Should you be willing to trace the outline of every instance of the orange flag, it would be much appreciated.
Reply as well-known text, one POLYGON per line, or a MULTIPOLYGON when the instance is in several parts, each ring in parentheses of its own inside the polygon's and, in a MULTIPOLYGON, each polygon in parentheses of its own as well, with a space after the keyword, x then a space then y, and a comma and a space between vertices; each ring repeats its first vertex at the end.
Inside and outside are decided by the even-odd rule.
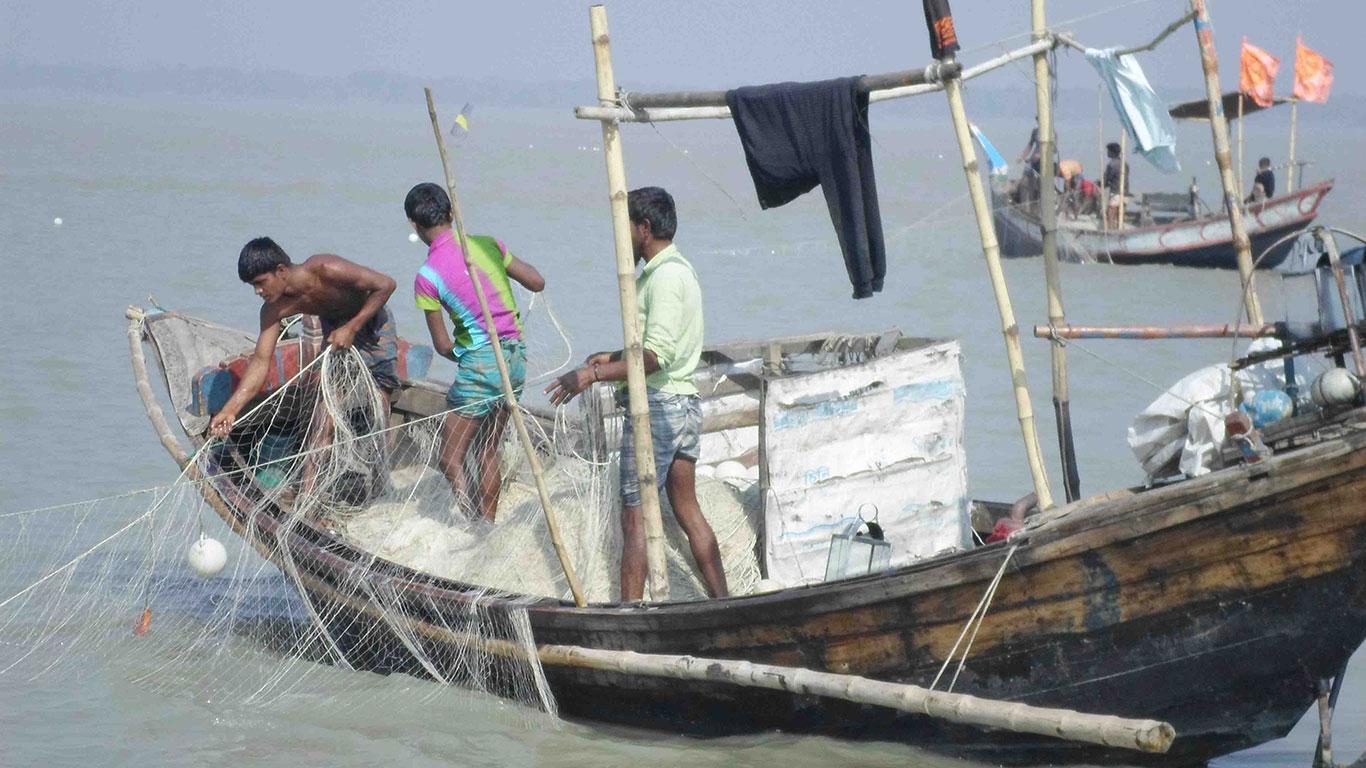
POLYGON ((1250 97, 1258 105, 1265 108, 1272 106, 1274 81, 1279 69, 1280 60, 1262 49, 1252 45, 1244 37, 1241 48, 1240 91, 1250 97))
POLYGON ((1303 44, 1301 38, 1297 37, 1295 68, 1295 80, 1293 94, 1296 99, 1310 102, 1323 103, 1327 101, 1333 81, 1333 63, 1303 44))

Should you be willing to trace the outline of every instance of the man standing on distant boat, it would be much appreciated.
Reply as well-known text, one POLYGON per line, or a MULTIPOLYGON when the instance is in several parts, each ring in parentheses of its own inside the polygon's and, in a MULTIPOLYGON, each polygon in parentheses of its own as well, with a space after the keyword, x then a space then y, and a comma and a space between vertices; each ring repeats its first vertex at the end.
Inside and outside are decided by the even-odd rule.
POLYGON ((1119 224, 1120 203, 1123 196, 1129 194, 1129 171, 1128 166, 1121 156, 1121 145, 1116 142, 1111 142, 1106 145, 1107 155, 1107 161, 1103 175, 1103 186, 1108 194, 1107 211, 1107 219, 1110 223, 1111 228, 1116 228, 1119 224), (1121 191, 1121 177, 1123 182, 1123 188, 1121 191))
POLYGON ((251 285, 263 302, 260 312, 260 334, 239 386, 210 423, 210 433, 215 436, 227 436, 242 408, 258 394, 266 377, 282 330, 281 321, 295 314, 317 315, 322 322, 324 338, 335 350, 358 349, 379 388, 392 400, 399 388, 397 373, 397 337, 394 322, 385 305, 396 286, 393 278, 331 254, 316 254, 297 266, 276 242, 266 236, 249 241, 239 253, 238 270, 240 280, 251 285))
MULTIPOLYGON (((674 200, 662 187, 633 189, 627 196, 634 257, 645 264, 636 282, 657 484, 666 489, 673 512, 689 541, 692 554, 711 597, 729 595, 715 533, 701 511, 696 495, 695 464, 699 456, 701 421, 700 396, 691 378, 701 358, 703 335, 702 299, 696 272, 673 243, 677 222, 674 200)), ((628 603, 643 598, 646 573, 645 536, 630 414, 624 424, 620 454, 623 542, 621 573, 621 600, 628 603)), ((583 366, 558 378, 545 389, 554 405, 563 405, 597 381, 626 381, 627 368, 622 351, 592 354, 583 366)))
MULTIPOLYGON (((509 413, 504 398, 501 377, 491 337, 457 234, 452 228, 452 207, 447 191, 432 182, 414 185, 404 200, 404 211, 420 239, 429 246, 428 258, 418 272, 414 284, 416 304, 424 312, 436 353, 457 363, 457 373, 445 399, 452 410, 443 423, 439 463, 459 503, 491 522, 495 520, 502 479, 498 454, 509 413), (469 493, 465 469, 467 453, 473 448, 477 451, 476 496, 469 493), (455 327, 454 342, 446 329, 447 314, 455 327)), ((512 255, 500 241, 484 236, 469 236, 471 261, 487 301, 515 395, 520 395, 524 384, 526 359, 522 328, 509 277, 534 293, 544 289, 545 281, 535 268, 512 255)))
POLYGON ((1250 203, 1261 203, 1275 196, 1275 177, 1271 165, 1270 157, 1263 157, 1259 160, 1258 171, 1254 178, 1254 183, 1249 196, 1245 202, 1250 203))

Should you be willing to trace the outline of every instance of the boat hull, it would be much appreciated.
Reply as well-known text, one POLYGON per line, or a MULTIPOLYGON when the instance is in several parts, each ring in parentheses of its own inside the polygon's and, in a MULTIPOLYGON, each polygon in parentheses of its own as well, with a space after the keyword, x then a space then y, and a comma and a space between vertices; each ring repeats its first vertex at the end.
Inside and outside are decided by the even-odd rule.
MULTIPOLYGON (((882 574, 746 597, 641 606, 588 606, 506 595, 421 573, 355 548, 331 532, 270 505, 234 466, 188 466, 206 500, 233 529, 290 576, 326 623, 330 638, 357 668, 458 680, 473 654, 499 652, 487 640, 521 651, 515 636, 489 636, 474 644, 457 631, 474 611, 495 618, 525 611, 532 638, 543 654, 544 672, 561 712, 569 717, 700 735, 778 730, 907 743, 1003 762, 1196 763, 1283 736, 1312 704, 1316 681, 1337 674, 1366 637, 1366 433, 1366 408, 1317 426, 1317 442, 1277 454, 1264 462, 1140 492, 1122 491, 1060 507, 1033 521, 1023 538, 926 560, 882 574), (958 672, 954 661, 938 687, 998 699, 1118 716, 1166 720, 1178 731, 1170 753, 1155 756, 954 725, 915 714, 710 681, 663 679, 576 666, 546 649, 570 647, 745 660, 931 686, 996 574, 1005 574, 958 672)), ((208 452, 211 461, 243 461, 235 452, 208 452)), ((507 621, 479 623, 496 633, 507 621)))
MULTIPOLYGON (((1227 217, 1223 214, 1158 226, 1132 227, 1115 232, 1068 226, 1066 221, 1059 221, 1058 240, 1059 258, 1065 261, 1125 264, 1165 264, 1209 268, 1237 269, 1237 258, 1227 217)), ((1279 239, 1310 224, 1317 215, 1319 205, 1335 183, 1329 180, 1245 209, 1244 221, 1258 268, 1272 268, 1280 264, 1290 252, 1293 242, 1283 243, 1263 255, 1279 239)), ((993 195, 994 220, 1003 255, 1011 258, 1041 255, 1040 225, 1036 217, 1009 202, 1005 194, 998 189, 993 195)))
MULTIPOLYGON (((1366 636, 1366 505, 1366 437, 1354 437, 1285 455, 1258 469, 1239 468, 1121 499, 1074 505, 1035 532, 1016 550, 953 690, 998 699, 1171 722, 1179 734, 1170 754, 1147 758, 1163 764, 1195 763, 1284 736, 1313 702, 1315 680, 1336 675, 1366 636)), ((527 608, 536 644, 739 659, 929 685, 1009 550, 1004 543, 929 561, 890 574, 763 595, 697 603, 579 609, 546 599, 527 608)), ((644 678, 591 669, 547 665, 546 675, 563 715, 706 736, 775 729, 906 743, 1007 762, 1134 762, 1143 756, 1044 738, 973 730, 931 719, 828 699, 741 688, 725 683, 644 678)), ((366 645, 371 668, 427 673, 403 658, 384 623, 360 608, 345 547, 306 526, 296 526, 287 544, 321 613, 341 615, 366 645)), ((470 589, 386 564, 368 576, 409 597, 403 622, 430 628, 422 648, 437 667, 469 651, 441 639, 442 616, 462 616, 472 601, 470 589)), ((280 546, 267 520, 256 525, 265 553, 280 546)), ((482 610, 501 610, 496 598, 482 610)))

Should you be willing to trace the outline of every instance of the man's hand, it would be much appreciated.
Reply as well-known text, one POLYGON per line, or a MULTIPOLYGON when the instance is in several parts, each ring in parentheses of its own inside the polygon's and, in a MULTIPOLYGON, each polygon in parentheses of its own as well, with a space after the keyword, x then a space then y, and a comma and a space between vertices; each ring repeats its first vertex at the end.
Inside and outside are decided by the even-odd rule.
POLYGON ((351 347, 354 341, 356 331, 344 324, 335 329, 328 337, 327 341, 334 349, 341 350, 345 350, 351 347))
POLYGON ((235 423, 236 413, 225 409, 213 417, 210 424, 209 431, 211 436, 216 437, 226 437, 230 432, 235 423))
POLYGON ((544 390, 549 395, 552 405, 559 406, 567 403, 591 385, 594 380, 591 366, 570 371, 551 382, 544 390))

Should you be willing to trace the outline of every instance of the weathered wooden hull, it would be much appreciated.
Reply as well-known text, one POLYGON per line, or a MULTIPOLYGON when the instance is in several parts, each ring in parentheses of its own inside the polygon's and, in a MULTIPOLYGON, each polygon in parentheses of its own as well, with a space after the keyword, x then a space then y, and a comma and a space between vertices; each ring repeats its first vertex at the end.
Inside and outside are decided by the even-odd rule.
MULTIPOLYGON (((1196 762, 1281 737, 1313 702, 1313 682, 1338 672, 1366 636, 1366 436, 1355 435, 1276 458, 1256 471, 1241 468, 1115 500, 1073 504, 1033 533, 1014 555, 954 690, 1042 705, 1166 720, 1177 727, 1178 739, 1161 764, 1196 762)), ((1006 554, 1006 545, 994 545, 873 577, 750 597, 687 604, 579 609, 547 600, 530 605, 529 615, 536 643, 744 659, 929 685, 1006 554)), ((545 670, 562 712, 572 717, 704 735, 777 729, 908 743, 1011 761, 1133 761, 1139 756, 1033 737, 984 733, 919 717, 837 702, 715 684, 639 678, 577 668, 548 666, 545 670)), ((347 617, 352 635, 373 646, 373 667, 393 668, 396 644, 383 624, 358 608, 352 573, 371 559, 310 527, 296 525, 287 545, 313 600, 347 617)), ((366 577, 385 581, 404 598, 406 620, 434 628, 467 610, 474 589, 379 562, 366 577)), ((276 521, 259 514, 254 524, 262 551, 279 559, 276 521)), ((459 648, 443 648, 439 632, 425 638, 424 649, 436 663, 458 656, 459 648)), ((231 501, 237 490, 220 484, 223 498, 231 501)))
MULTIPOLYGON (((1158 226, 1130 227, 1116 232, 1070 227, 1061 220, 1058 233, 1059 258, 1065 261, 1125 264, 1171 264, 1196 267, 1237 269, 1237 262, 1229 223, 1226 216, 1220 214, 1158 226)), ((1314 220, 1322 200, 1335 184, 1329 180, 1245 209, 1244 221, 1255 259, 1284 236, 1308 225, 1314 220)), ((993 195, 994 220, 1003 255, 1010 257, 1039 256, 1042 251, 1039 220, 1011 203, 998 189, 993 195)), ((1257 264, 1261 268, 1275 268, 1288 254, 1292 244, 1288 242, 1276 247, 1257 264)))
MULTIPOLYGON (((1014 549, 992 606, 975 637, 954 691, 1082 711, 1166 720, 1177 728, 1177 740, 1168 755, 1152 756, 968 728, 872 707, 709 682, 663 680, 547 663, 544 670, 562 713, 570 717, 701 735, 780 729, 926 746, 1006 762, 1125 762, 1194 763, 1283 736, 1313 702, 1314 680, 1338 673, 1366 635, 1366 433, 1348 428, 1339 436, 1275 456, 1261 465, 1226 469, 1198 479, 1137 493, 1120 492, 1051 511, 1014 549)), ((875 576, 751 596, 691 603, 579 608, 557 601, 504 597, 377 559, 316 527, 255 503, 254 491, 219 473, 201 485, 211 506, 263 555, 293 574, 356 666, 427 674, 393 631, 397 621, 440 675, 457 675, 457 658, 470 653, 448 630, 474 606, 488 613, 526 609, 536 644, 740 659, 930 685, 1014 543, 998 544, 922 562, 875 576), (383 611, 368 596, 388 594, 383 611)))

